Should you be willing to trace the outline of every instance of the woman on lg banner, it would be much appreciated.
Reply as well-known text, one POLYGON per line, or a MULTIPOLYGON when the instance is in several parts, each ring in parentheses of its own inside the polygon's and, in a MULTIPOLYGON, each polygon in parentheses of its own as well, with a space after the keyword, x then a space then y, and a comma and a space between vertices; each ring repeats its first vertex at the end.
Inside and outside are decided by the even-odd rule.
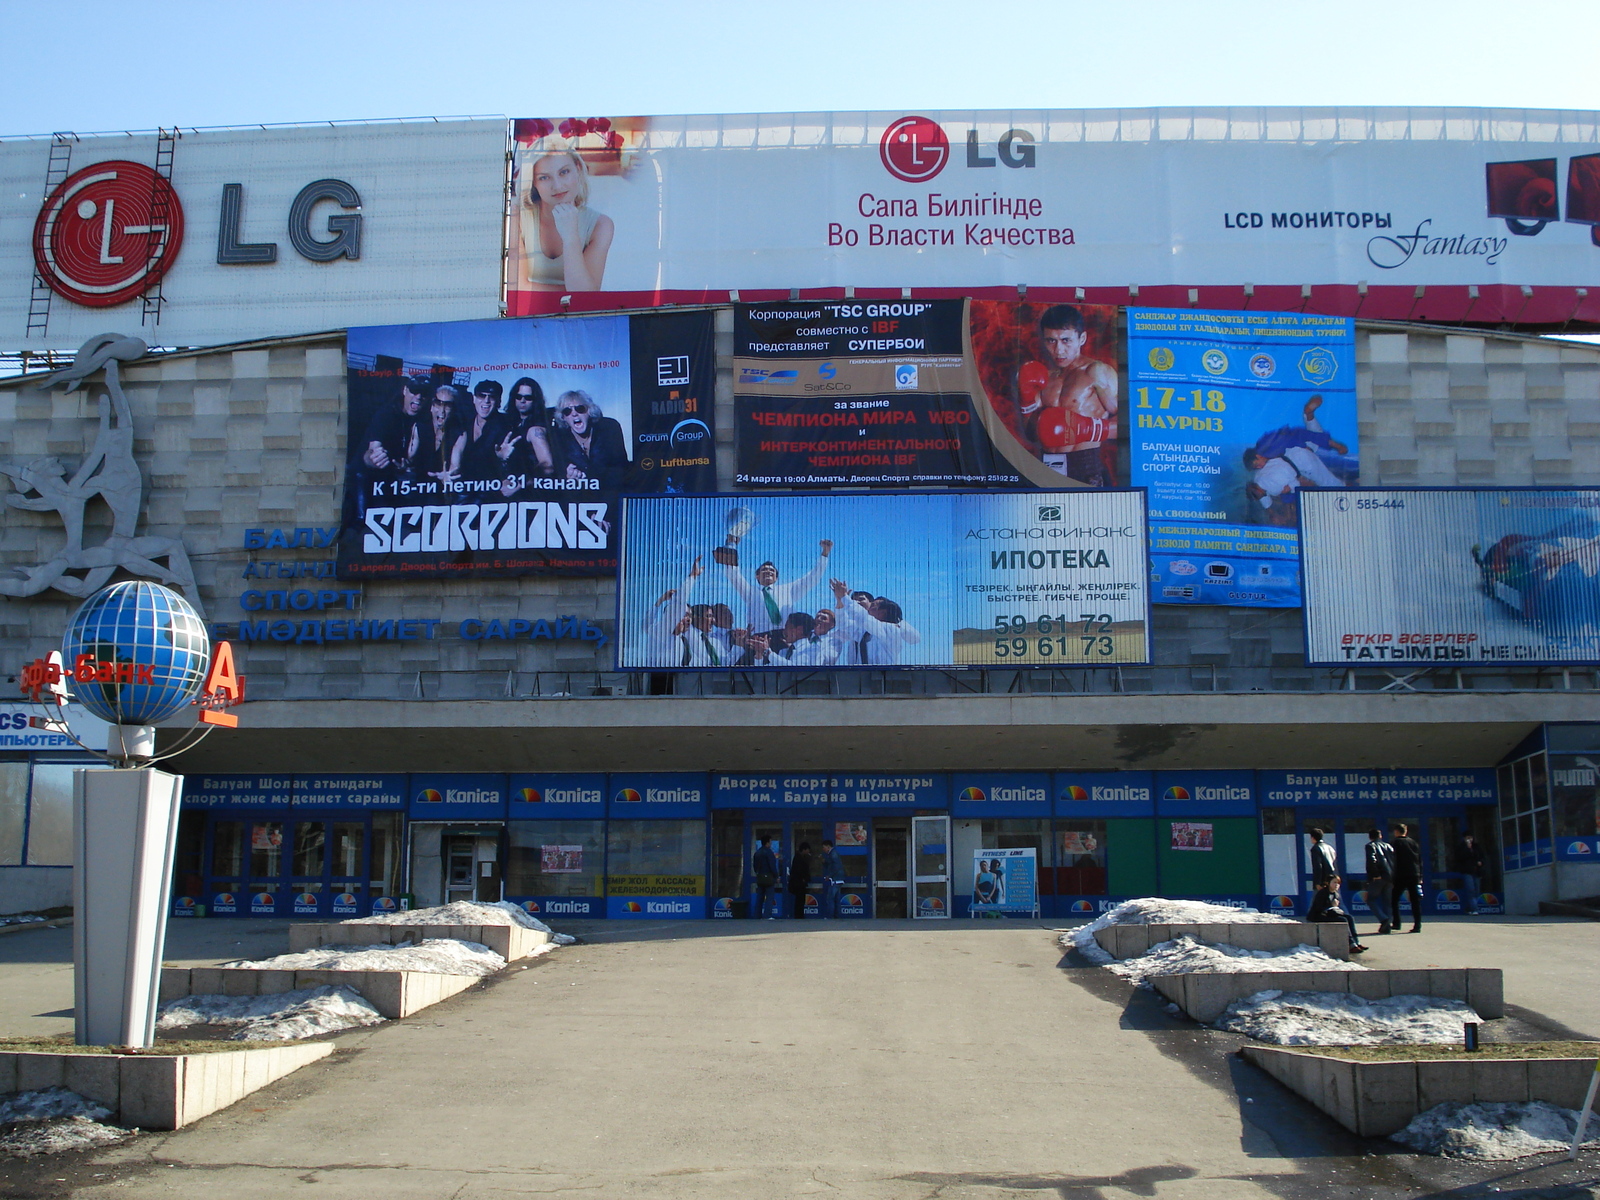
POLYGON ((506 462, 508 473, 548 478, 554 474, 554 462, 549 440, 550 413, 541 386, 531 377, 522 377, 513 382, 504 415, 511 424, 511 431, 516 435, 515 452, 506 462))
POLYGON ((522 170, 519 182, 518 220, 511 224, 518 243, 512 246, 514 260, 521 259, 520 286, 526 290, 568 292, 600 290, 615 226, 611 218, 588 207, 589 172, 583 157, 573 149, 545 152, 522 170))

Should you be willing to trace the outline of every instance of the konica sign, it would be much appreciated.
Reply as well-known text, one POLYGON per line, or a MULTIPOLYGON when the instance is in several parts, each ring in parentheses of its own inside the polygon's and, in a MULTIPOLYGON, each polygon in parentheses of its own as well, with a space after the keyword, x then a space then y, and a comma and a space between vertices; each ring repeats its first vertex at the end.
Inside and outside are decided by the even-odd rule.
POLYGON ((500 820, 505 818, 507 803, 507 778, 504 774, 416 774, 410 776, 407 812, 411 820, 500 820))
POLYGON ((638 774, 616 774, 608 777, 608 815, 613 819, 624 818, 702 818, 709 806, 709 790, 705 774, 683 773, 642 773, 638 774))
POLYGON ((1158 814, 1176 816, 1192 814, 1214 816, 1235 815, 1252 816, 1256 813, 1255 790, 1255 773, 1251 771, 1198 770, 1194 771, 1159 771, 1154 773, 1154 787, 1158 814))
POLYGON ((596 773, 535 773, 509 775, 508 817, 519 820, 598 818, 605 816, 606 776, 596 773))
POLYGON ((959 773, 950 776, 950 809, 953 817, 1002 817, 1051 816, 1051 776, 1046 773, 959 773))
POLYGON ((707 914, 707 902, 704 896, 648 897, 625 897, 613 896, 606 899, 606 916, 615 919, 705 919, 707 914))
POLYGON ((1154 780, 1151 772, 1064 772, 1055 774, 1056 814, 1064 816, 1107 816, 1138 817, 1154 815, 1154 780))

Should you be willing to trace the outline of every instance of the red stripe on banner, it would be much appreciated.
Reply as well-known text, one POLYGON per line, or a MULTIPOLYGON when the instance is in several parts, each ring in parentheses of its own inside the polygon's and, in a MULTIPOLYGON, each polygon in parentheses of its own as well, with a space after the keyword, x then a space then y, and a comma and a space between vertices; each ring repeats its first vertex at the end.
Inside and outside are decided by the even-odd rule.
MULTIPOLYGON (((1033 301, 1229 310, 1300 311, 1373 320, 1502 327, 1525 332, 1600 332, 1600 288, 1479 285, 1475 290, 1464 285, 1403 286, 1374 284, 1363 293, 1357 284, 1313 285, 1257 285, 1249 296, 1243 286, 1058 287, 1026 287, 1026 298, 1033 301)), ((728 304, 736 295, 726 289, 662 289, 645 291, 557 292, 512 292, 508 298, 508 317, 728 304)), ((969 288, 855 288, 852 297, 867 300, 972 298, 1015 301, 1020 293, 1015 286, 969 288)), ((800 289, 738 289, 740 302, 800 301, 837 301, 847 299, 844 287, 800 289)))

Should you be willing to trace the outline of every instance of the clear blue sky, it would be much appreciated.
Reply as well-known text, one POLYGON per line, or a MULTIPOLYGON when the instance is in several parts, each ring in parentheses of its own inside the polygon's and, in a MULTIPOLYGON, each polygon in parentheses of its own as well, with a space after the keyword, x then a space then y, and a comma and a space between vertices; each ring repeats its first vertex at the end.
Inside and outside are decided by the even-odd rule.
POLYGON ((679 0, 675 3, 598 0, 575 4, 457 0, 424 4, 411 0, 269 0, 251 4, 188 0, 6 0, 1 10, 10 66, 0 79, 0 133, 26 133, 460 114, 601 115, 699 112, 1256 105, 1450 105, 1599 109, 1600 3, 1550 0, 1538 4, 1419 0, 1256 0, 1006 3, 679 0))

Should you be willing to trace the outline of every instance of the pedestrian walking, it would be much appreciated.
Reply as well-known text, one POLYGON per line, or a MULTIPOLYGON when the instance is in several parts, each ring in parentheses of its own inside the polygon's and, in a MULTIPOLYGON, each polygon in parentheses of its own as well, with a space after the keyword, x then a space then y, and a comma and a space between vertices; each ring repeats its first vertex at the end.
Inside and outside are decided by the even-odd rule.
POLYGON ((1367 903, 1379 921, 1378 934, 1390 934, 1395 923, 1392 902, 1394 863, 1394 848, 1382 838, 1382 831, 1375 827, 1369 831, 1369 840, 1365 849, 1367 903))
POLYGON ((802 841, 798 846, 790 863, 788 877, 788 889, 792 898, 792 907, 791 916, 795 919, 803 918, 807 891, 812 879, 812 857, 809 843, 802 841))
MULTIPOLYGON (((1325 831, 1319 827, 1312 827, 1306 831, 1311 840, 1308 850, 1308 855, 1311 878, 1315 896, 1315 890, 1325 885, 1338 872, 1337 861, 1333 847, 1325 841, 1325 831)), ((1308 914, 1306 920, 1310 920, 1308 907, 1308 914)))
POLYGON ((1421 858, 1419 845, 1409 834, 1408 825, 1398 822, 1390 825, 1390 841, 1394 849, 1393 898, 1393 925, 1398 929, 1400 899, 1404 896, 1409 899, 1413 918, 1412 933, 1422 932, 1421 881, 1421 858))
POLYGON ((1486 870, 1485 855, 1472 832, 1467 832, 1461 838, 1453 853, 1451 866, 1452 872, 1460 876, 1462 893, 1465 910, 1469 915, 1478 915, 1482 879, 1486 870))
POLYGON ((828 919, 837 917, 838 898, 844 877, 842 863, 832 840, 823 840, 820 868, 823 885, 823 893, 821 903, 821 916, 828 919))
POLYGON ((755 886, 755 903, 751 918, 758 919, 764 915, 769 919, 776 919, 768 913, 773 900, 773 893, 779 881, 780 870, 777 858, 771 846, 771 837, 762 836, 752 859, 752 869, 755 886))

